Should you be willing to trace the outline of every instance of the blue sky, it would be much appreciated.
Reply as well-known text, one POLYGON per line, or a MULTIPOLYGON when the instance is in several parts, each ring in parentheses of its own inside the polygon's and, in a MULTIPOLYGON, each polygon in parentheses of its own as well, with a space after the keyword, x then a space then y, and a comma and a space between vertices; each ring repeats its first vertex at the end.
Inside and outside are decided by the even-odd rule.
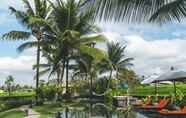
MULTIPOLYGON (((102 29, 103 33, 111 40, 121 42, 122 45, 127 45, 126 55, 130 57, 134 57, 135 59, 133 63, 136 65, 133 68, 137 74, 142 75, 150 75, 154 73, 160 74, 165 72, 169 70, 170 66, 175 66, 175 68, 182 70, 186 70, 186 57, 184 53, 186 42, 186 22, 178 23, 171 23, 165 24, 161 27, 157 25, 153 24, 149 25, 150 24, 130 24, 120 23, 114 24, 116 23, 110 23, 98 22, 98 26, 102 29)), ((32 69, 32 65, 34 64, 35 60, 35 50, 29 50, 21 54, 17 53, 16 48, 23 42, 1 41, 0 44, 0 78, 5 78, 8 74, 15 76, 17 82, 24 84, 28 84, 33 85, 34 83, 33 79, 34 73, 32 69)), ((24 30, 24 28, 17 22, 15 17, 11 15, 8 9, 9 5, 14 6, 19 9, 23 9, 22 5, 20 0, 1 0, 0 9, 0 34, 2 37, 2 34, 12 30, 24 30)), ((2 85, 4 79, 0 79, 0 85, 2 85)))

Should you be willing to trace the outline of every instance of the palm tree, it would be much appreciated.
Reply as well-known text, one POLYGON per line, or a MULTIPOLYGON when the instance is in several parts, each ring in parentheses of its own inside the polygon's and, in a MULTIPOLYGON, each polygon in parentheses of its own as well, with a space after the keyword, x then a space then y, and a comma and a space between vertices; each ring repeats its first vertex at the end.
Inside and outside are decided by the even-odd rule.
POLYGON ((66 93, 69 93, 68 85, 68 81, 69 69, 70 60, 75 60, 79 58, 79 55, 83 54, 87 54, 91 56, 92 58, 93 56, 98 60, 104 58, 104 52, 99 49, 91 47, 89 44, 91 44, 93 42, 97 42, 104 41, 105 39, 104 37, 100 35, 92 36, 86 36, 82 35, 81 37, 81 34, 75 31, 66 31, 64 34, 65 36, 61 43, 64 45, 60 48, 58 49, 61 49, 59 53, 60 60, 64 63, 66 70, 66 93))
POLYGON ((133 70, 125 69, 123 70, 121 70, 118 76, 120 78, 118 78, 121 82, 126 81, 128 85, 128 92, 131 93, 132 91, 133 90, 134 90, 136 82, 137 75, 136 74, 133 70))
POLYGON ((6 79, 5 83, 7 87, 8 93, 9 97, 11 93, 11 89, 13 82, 14 84, 14 80, 13 76, 9 75, 6 79))
POLYGON ((81 75, 85 76, 85 80, 89 79, 87 80, 89 80, 90 92, 90 97, 94 96, 93 95, 93 79, 97 77, 97 76, 100 71, 99 65, 98 67, 100 61, 108 57, 106 57, 106 56, 100 59, 97 59, 95 56, 91 55, 93 56, 86 54, 81 54, 83 55, 79 55, 79 56, 76 60, 76 64, 74 68, 73 67, 74 72, 74 76, 79 76, 77 75, 83 76, 81 75))
POLYGON ((130 62, 134 59, 132 58, 130 58, 126 57, 125 52, 126 46, 121 46, 120 43, 116 43, 112 42, 111 43, 107 43, 107 49, 108 59, 104 60, 101 63, 102 68, 103 66, 103 72, 107 72, 110 71, 110 73, 108 83, 108 87, 109 89, 109 85, 114 71, 116 74, 117 79, 118 77, 118 75, 121 70, 124 70, 130 66, 134 65, 130 62))
POLYGON ((181 21, 185 16, 186 18, 186 1, 184 0, 86 0, 86 5, 91 6, 89 7, 93 6, 96 7, 96 16, 101 19, 119 21, 128 21, 126 22, 135 21, 147 21, 164 23, 168 21, 170 21, 174 20, 181 21))
POLYGON ((130 66, 132 66, 134 65, 130 62, 133 61, 133 58, 130 58, 126 57, 125 52, 126 46, 123 46, 119 43, 115 43, 111 42, 113 43, 108 43, 107 46, 108 55, 109 63, 111 70, 111 77, 112 75, 112 71, 115 70, 117 74, 120 70, 123 70, 130 66))
MULTIPOLYGON (((36 41, 27 42, 21 45, 18 49, 19 51, 23 51, 24 49, 29 48, 35 46, 37 46, 37 65, 39 65, 40 61, 40 51, 41 49, 40 44, 42 41, 46 27, 42 26, 44 25, 42 24, 46 22, 42 22, 43 20, 48 18, 48 16, 50 9, 46 0, 34 0, 34 5, 33 9, 32 6, 29 1, 30 0, 22 0, 23 4, 24 2, 25 7, 24 11, 16 10, 15 8, 11 7, 10 8, 11 12, 15 15, 18 21, 20 21, 21 24, 29 30, 27 31, 11 31, 3 35, 3 39, 14 40, 27 40, 31 38, 32 36, 37 39, 36 40, 36 41)), ((36 73, 36 93, 37 95, 37 90, 39 86, 39 66, 37 66, 36 73)), ((38 97, 36 94, 36 101, 38 101, 38 97)))
MULTIPOLYGON (((64 67, 66 70, 66 93, 69 93, 68 85, 69 73, 69 65, 72 58, 74 58, 74 55, 76 55, 81 52, 97 55, 97 58, 102 57, 103 53, 99 54, 100 50, 95 48, 92 48, 88 45, 95 41, 100 41, 104 39, 104 37, 100 35, 92 36, 88 35, 88 33, 90 33, 94 32, 96 28, 95 27, 90 21, 92 20, 93 16, 93 8, 92 10, 88 10, 84 9, 84 2, 80 1, 73 0, 69 0, 66 2, 63 0, 56 0, 56 4, 51 2, 50 3, 53 9, 51 17, 53 20, 52 22, 53 24, 51 28, 50 32, 48 32, 48 36, 46 38, 51 42, 50 45, 51 49, 55 51, 56 57, 56 64, 61 63, 64 67)), ((64 73, 65 69, 61 69, 64 71, 61 73, 64 73)))

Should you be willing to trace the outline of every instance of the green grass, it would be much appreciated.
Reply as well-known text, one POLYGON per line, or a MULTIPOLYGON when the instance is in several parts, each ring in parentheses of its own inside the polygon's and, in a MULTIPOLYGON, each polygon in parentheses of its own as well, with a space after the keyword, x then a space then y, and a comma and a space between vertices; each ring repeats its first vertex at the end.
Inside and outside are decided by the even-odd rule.
MULTIPOLYGON (((131 95, 136 96, 155 96, 155 87, 153 86, 146 85, 144 86, 139 86, 135 88, 131 94, 131 95)), ((157 88, 157 92, 159 96, 169 96, 173 95, 173 93, 174 89, 172 84, 168 85, 161 85, 157 88)), ((184 94, 186 97, 186 84, 178 84, 176 85, 177 89, 177 93, 181 93, 180 92, 184 94)), ((126 94, 126 89, 115 89, 117 90, 112 90, 110 94, 113 96, 116 95, 122 95, 126 94)))
POLYGON ((4 111, 6 112, 0 112, 0 118, 24 118, 24 112, 20 110, 16 109, 12 109, 14 110, 4 111))
MULTIPOLYGON (((10 97, 20 97, 18 96, 22 97, 21 96, 27 97, 31 96, 35 96, 35 92, 12 92, 10 95, 10 97)), ((0 97, 9 97, 9 94, 6 92, 2 93, 0 93, 0 97)))

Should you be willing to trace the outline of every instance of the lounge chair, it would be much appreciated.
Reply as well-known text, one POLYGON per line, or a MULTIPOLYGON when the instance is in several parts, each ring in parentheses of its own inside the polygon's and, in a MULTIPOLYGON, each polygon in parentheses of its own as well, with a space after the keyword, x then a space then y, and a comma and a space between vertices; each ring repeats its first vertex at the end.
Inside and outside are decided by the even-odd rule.
POLYGON ((145 105, 141 106, 141 108, 146 109, 155 109, 160 110, 166 107, 170 101, 170 99, 161 99, 157 105, 145 105))
POLYGON ((165 109, 164 109, 158 112, 162 115, 174 115, 178 116, 181 115, 185 115, 186 117, 186 106, 184 106, 184 108, 180 110, 173 110, 169 111, 165 109))
POLYGON ((146 100, 146 102, 143 101, 145 100, 136 100, 136 103, 132 104, 132 105, 137 107, 138 106, 148 105, 152 105, 152 98, 153 97, 149 96, 145 98, 146 100))

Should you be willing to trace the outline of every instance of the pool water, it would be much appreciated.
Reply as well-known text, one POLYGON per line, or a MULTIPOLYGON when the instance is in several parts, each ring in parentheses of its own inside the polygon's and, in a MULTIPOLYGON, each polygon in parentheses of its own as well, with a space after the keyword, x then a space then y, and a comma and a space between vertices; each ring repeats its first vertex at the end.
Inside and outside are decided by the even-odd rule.
MULTIPOLYGON (((92 104, 86 103, 81 105, 71 106, 65 107, 63 111, 59 111, 61 114, 61 118, 186 118, 186 116, 162 116, 155 111, 139 110, 128 110, 124 108, 120 108, 120 109, 112 107, 110 107, 104 104, 100 103, 92 104)), ((53 118, 55 118, 54 116, 53 118)))

